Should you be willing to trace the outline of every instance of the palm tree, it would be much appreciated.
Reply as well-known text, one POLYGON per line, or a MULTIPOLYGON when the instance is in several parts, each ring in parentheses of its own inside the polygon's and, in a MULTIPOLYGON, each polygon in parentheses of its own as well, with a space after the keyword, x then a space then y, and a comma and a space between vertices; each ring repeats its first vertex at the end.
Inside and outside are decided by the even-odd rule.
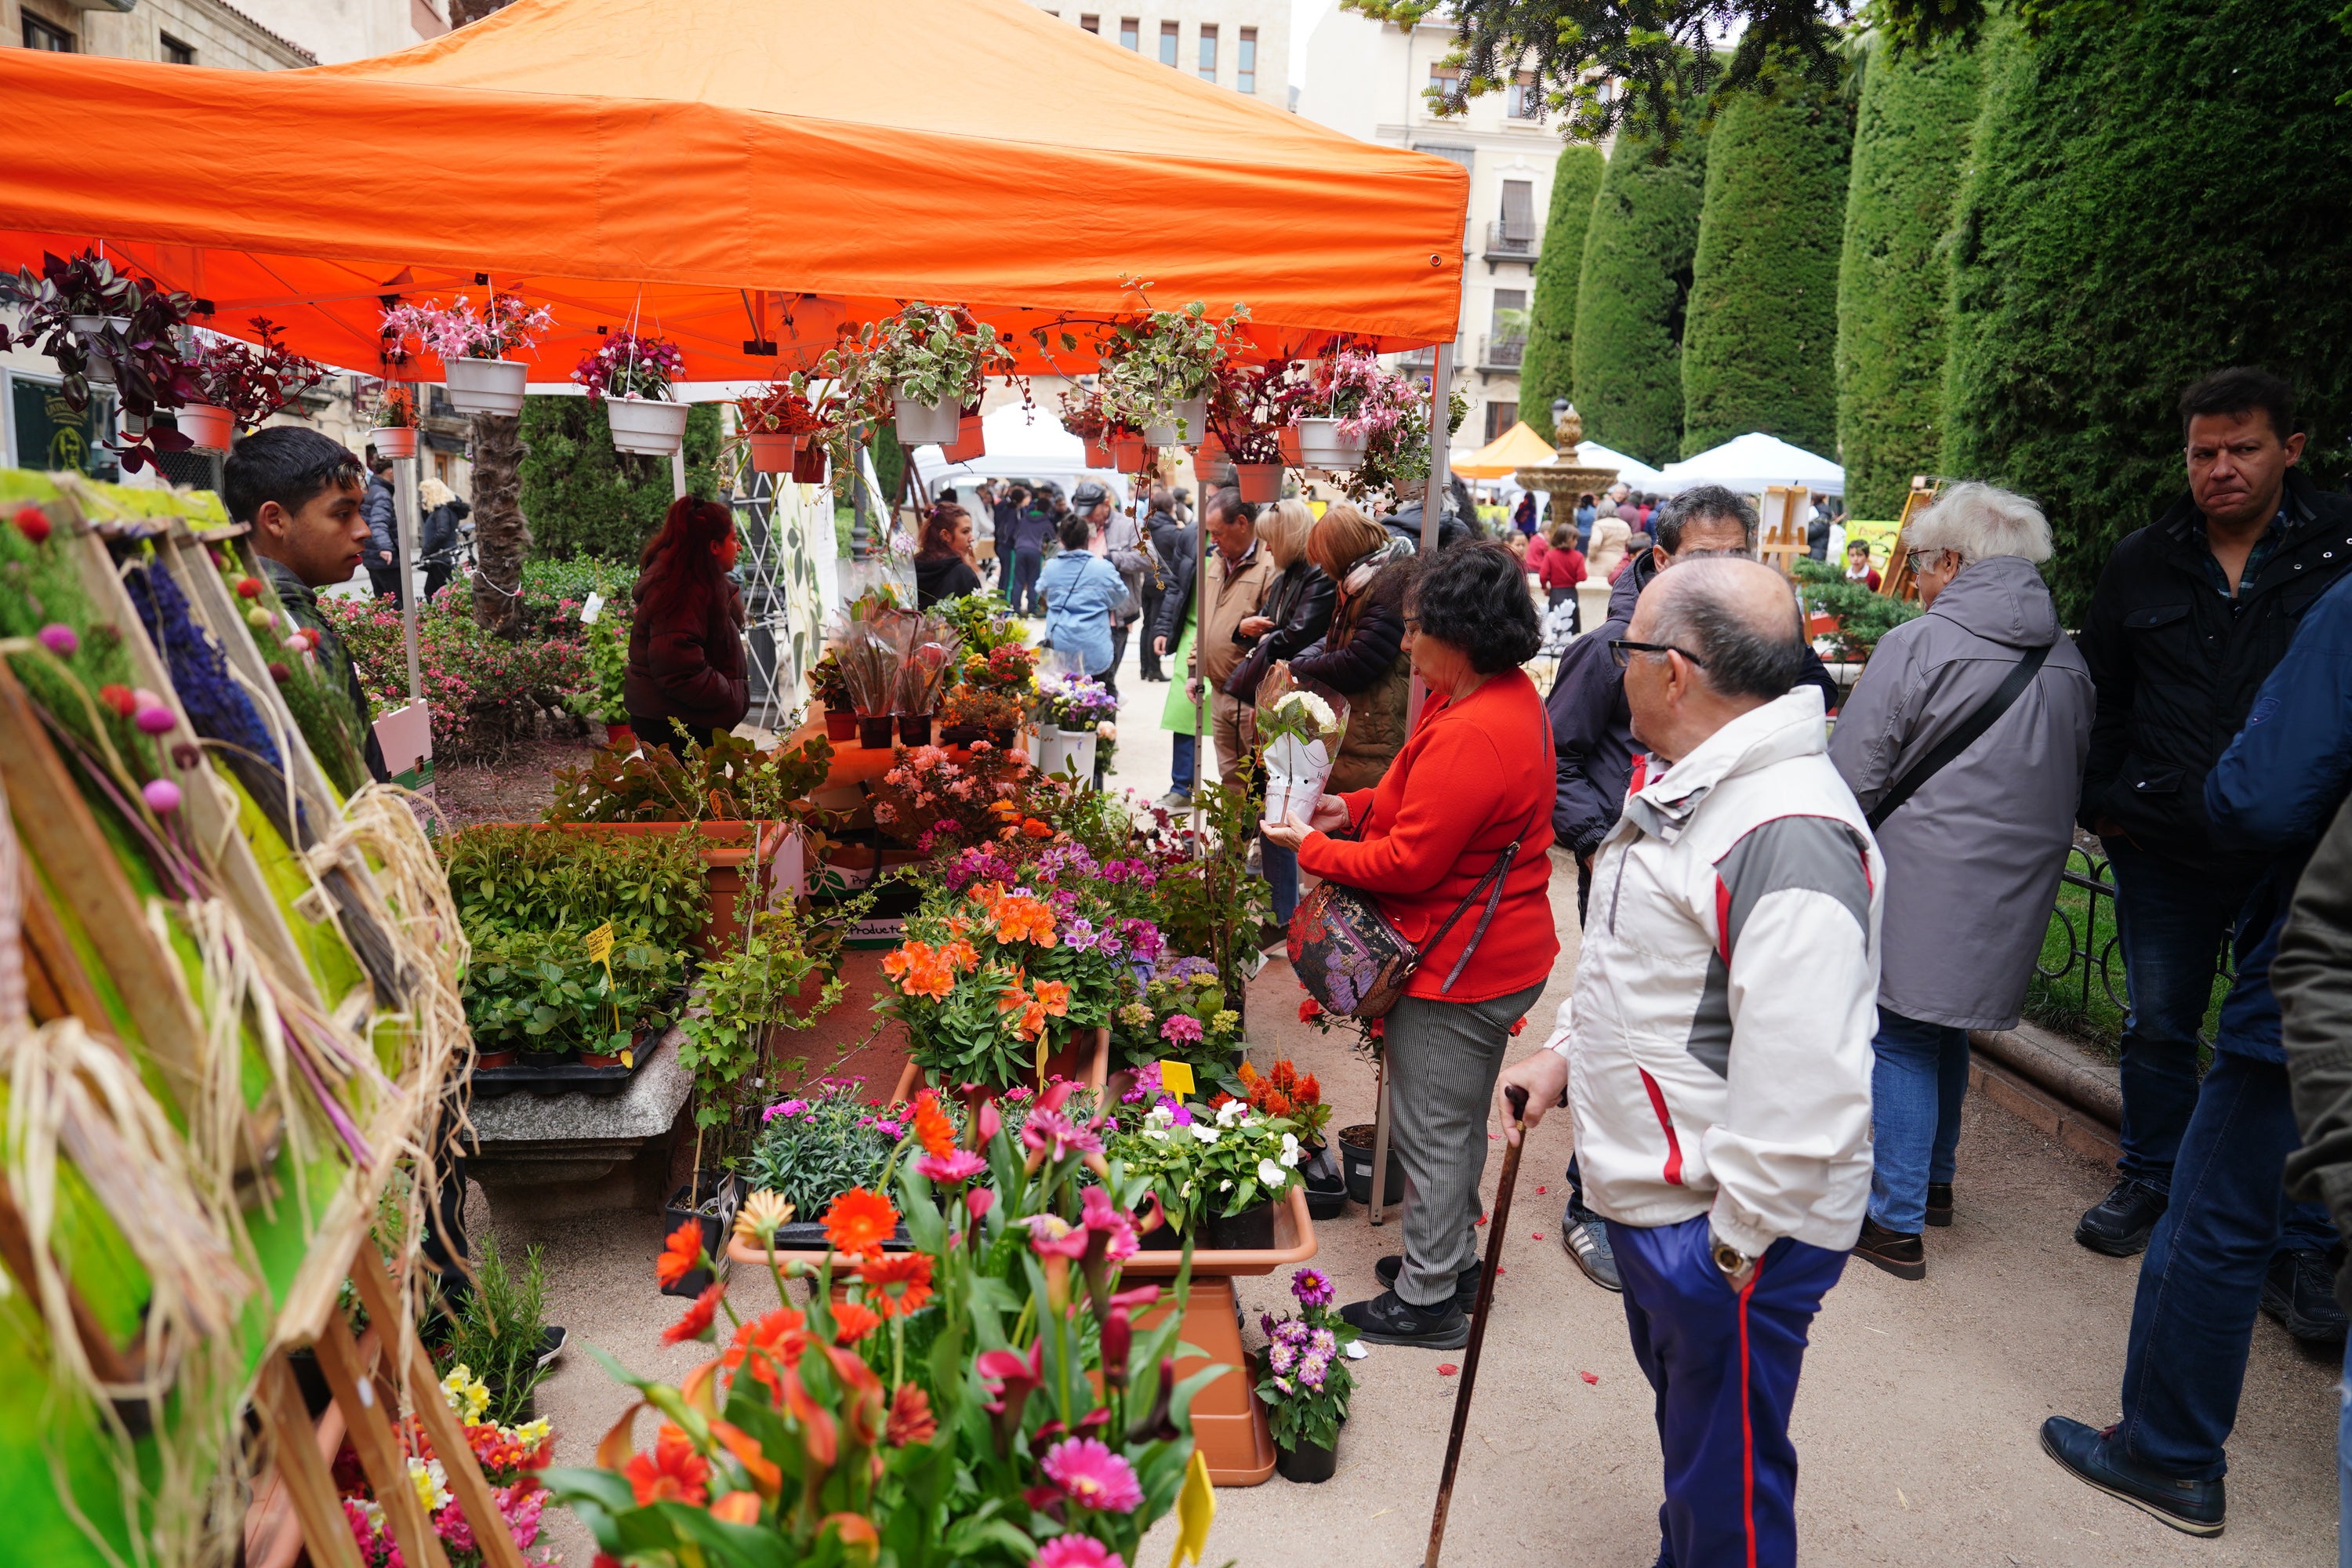
POLYGON ((473 415, 472 519, 476 529, 476 569, 472 588, 472 609, 477 624, 496 634, 513 638, 522 632, 520 571, 530 540, 530 527, 520 507, 519 467, 525 449, 519 434, 519 416, 473 415))

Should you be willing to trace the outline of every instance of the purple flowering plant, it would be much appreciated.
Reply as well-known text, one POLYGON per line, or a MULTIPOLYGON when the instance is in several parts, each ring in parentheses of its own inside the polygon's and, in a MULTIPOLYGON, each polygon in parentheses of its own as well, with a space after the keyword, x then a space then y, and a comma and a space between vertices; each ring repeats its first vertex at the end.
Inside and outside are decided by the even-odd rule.
POLYGON ((1285 1450, 1295 1450, 1301 1447, 1335 1447, 1339 1424, 1346 1418, 1354 1382, 1344 1353, 1358 1331, 1331 1309, 1336 1295, 1331 1279, 1322 1270, 1310 1267, 1295 1271, 1290 1287, 1299 1310, 1278 1318, 1261 1313, 1260 1325, 1267 1339, 1257 1393, 1268 1406, 1273 1436, 1285 1450))

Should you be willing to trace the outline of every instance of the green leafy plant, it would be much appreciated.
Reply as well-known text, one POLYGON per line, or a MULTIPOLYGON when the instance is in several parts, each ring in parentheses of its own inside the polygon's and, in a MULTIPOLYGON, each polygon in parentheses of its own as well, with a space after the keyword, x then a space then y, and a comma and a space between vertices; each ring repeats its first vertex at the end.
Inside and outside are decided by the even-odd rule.
POLYGON ((705 967, 696 993, 701 1011, 685 1020, 679 1060, 695 1077, 695 1115, 699 1130, 720 1130, 719 1159, 729 1158, 745 1089, 778 1031, 801 1029, 838 1003, 844 985, 836 972, 842 933, 871 904, 870 893, 820 924, 811 924, 789 906, 756 912, 743 947, 705 967), (801 1001, 811 977, 823 976, 817 995, 804 1008, 801 1001))
POLYGON ((556 793, 546 819, 554 823, 645 823, 796 819, 814 831, 824 816, 808 803, 809 794, 822 787, 831 767, 832 747, 819 735, 794 747, 769 752, 733 735, 719 735, 708 745, 690 742, 684 762, 662 746, 635 751, 628 744, 606 748, 582 767, 556 770, 556 793))
POLYGON ((521 826, 486 825, 466 829, 444 841, 442 856, 467 935, 478 942, 488 933, 552 931, 568 926, 585 931, 605 921, 638 928, 661 948, 684 950, 695 941, 708 914, 699 834, 589 835, 521 826))
POLYGON ((1809 610, 1836 616, 1841 624, 1833 635, 1841 659, 1865 661, 1885 632, 1921 615, 1919 603, 1880 593, 1845 580, 1839 563, 1800 559, 1794 563, 1801 597, 1809 610))
POLYGON ((541 1247, 528 1247, 520 1272, 510 1269, 501 1256, 495 1235, 484 1235, 475 1264, 475 1283, 449 1314, 450 1336, 433 1351, 436 1368, 445 1372, 459 1364, 468 1368, 490 1391, 485 1417, 499 1426, 515 1426, 526 1421, 535 1389, 552 1371, 539 1364, 543 1350, 545 1281, 541 1247))
POLYGON ((849 401, 870 419, 888 416, 898 397, 929 405, 964 407, 978 402, 988 375, 1012 375, 1016 363, 1006 340, 991 324, 980 321, 964 308, 913 301, 893 315, 864 326, 824 356, 823 370, 840 380, 849 401))
POLYGON ((478 1047, 488 1053, 510 1049, 617 1055, 630 1048, 637 1033, 667 1024, 684 971, 684 952, 657 945, 639 928, 615 927, 611 951, 604 963, 589 955, 587 927, 501 931, 477 938, 463 987, 468 1022, 478 1047))
MULTIPOLYGON (((1237 302, 1223 320, 1212 320, 1205 303, 1197 300, 1181 310, 1150 310, 1139 320, 1116 325, 1101 348, 1101 384, 1105 414, 1129 426, 1177 424, 1183 437, 1196 440, 1201 431, 1182 429, 1174 411, 1177 403, 1210 395, 1218 366, 1242 342, 1248 316, 1247 306, 1237 302)), ((1140 297, 1144 286, 1129 279, 1128 286, 1140 297)))
POLYGON ((1347 1417, 1354 1382, 1344 1352, 1359 1336, 1356 1329, 1330 1309, 1335 1291, 1328 1274, 1310 1267, 1295 1272, 1290 1287, 1300 1311, 1266 1321, 1268 1342, 1257 1393, 1268 1406, 1273 1436, 1282 1448, 1294 1451, 1303 1445, 1328 1449, 1336 1447, 1339 1426, 1347 1417))
POLYGON ((793 1205, 797 1221, 814 1222, 824 1218, 835 1197, 856 1187, 881 1188, 893 1154, 907 1131, 909 1114, 905 1107, 885 1108, 858 1098, 859 1081, 827 1079, 803 1095, 792 1095, 767 1107, 741 1173, 755 1190, 772 1191, 793 1205))
POLYGON ((1301 1179, 1296 1171, 1304 1147, 1292 1120, 1262 1116, 1243 1100, 1230 1100, 1213 1110, 1204 1104, 1181 1104, 1165 1095, 1139 1119, 1137 1125, 1115 1134, 1107 1150, 1130 1177, 1147 1177, 1173 1225, 1187 1230, 1202 1218, 1233 1216, 1262 1202, 1279 1198, 1301 1179))

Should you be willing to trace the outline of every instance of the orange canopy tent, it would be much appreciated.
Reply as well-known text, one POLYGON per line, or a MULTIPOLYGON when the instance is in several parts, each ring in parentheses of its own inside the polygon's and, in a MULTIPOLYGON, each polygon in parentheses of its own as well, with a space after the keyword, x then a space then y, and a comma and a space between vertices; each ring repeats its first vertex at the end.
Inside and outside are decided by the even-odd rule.
POLYGON ((1012 0, 520 0, 487 19, 401 53, 325 68, 257 74, 0 48, 0 262, 12 267, 102 241, 117 264, 211 302, 210 326, 244 336, 256 314, 278 321, 297 351, 352 369, 377 365, 380 299, 443 300, 493 285, 553 306, 558 324, 535 354, 534 384, 561 384, 604 325, 657 330, 682 345, 689 380, 746 381, 814 363, 842 322, 876 319, 910 300, 964 304, 1011 332, 1052 327, 1045 351, 1021 337, 1024 369, 1091 369, 1093 325, 1145 308, 1123 279, 1145 279, 1150 306, 1248 304, 1256 347, 1269 356, 1304 355, 1342 333, 1384 350, 1452 340, 1459 302, 1467 176, 1449 160, 1368 145, 1142 57, 1012 0))
POLYGON ((1453 461, 1453 471, 1472 479, 1490 479, 1507 477, 1519 468, 1551 462, 1556 455, 1555 449, 1524 421, 1519 421, 1476 453, 1453 461))

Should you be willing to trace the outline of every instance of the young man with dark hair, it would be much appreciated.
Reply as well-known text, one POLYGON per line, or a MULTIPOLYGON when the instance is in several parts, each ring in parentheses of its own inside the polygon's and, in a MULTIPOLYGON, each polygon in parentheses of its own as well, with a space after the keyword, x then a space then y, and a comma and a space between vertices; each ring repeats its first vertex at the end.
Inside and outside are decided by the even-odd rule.
POLYGON ((314 589, 347 582, 373 542, 360 462, 350 451, 318 432, 296 426, 271 426, 255 432, 237 442, 224 466, 223 500, 233 521, 250 525, 253 546, 281 602, 298 624, 318 635, 320 652, 331 671, 340 668, 363 743, 363 756, 372 776, 382 782, 390 777, 370 721, 371 707, 338 632, 319 615, 314 589))
POLYGON ((396 505, 392 459, 373 453, 367 462, 371 472, 361 504, 370 536, 365 563, 376 597, 405 600, 398 565, 396 505))

